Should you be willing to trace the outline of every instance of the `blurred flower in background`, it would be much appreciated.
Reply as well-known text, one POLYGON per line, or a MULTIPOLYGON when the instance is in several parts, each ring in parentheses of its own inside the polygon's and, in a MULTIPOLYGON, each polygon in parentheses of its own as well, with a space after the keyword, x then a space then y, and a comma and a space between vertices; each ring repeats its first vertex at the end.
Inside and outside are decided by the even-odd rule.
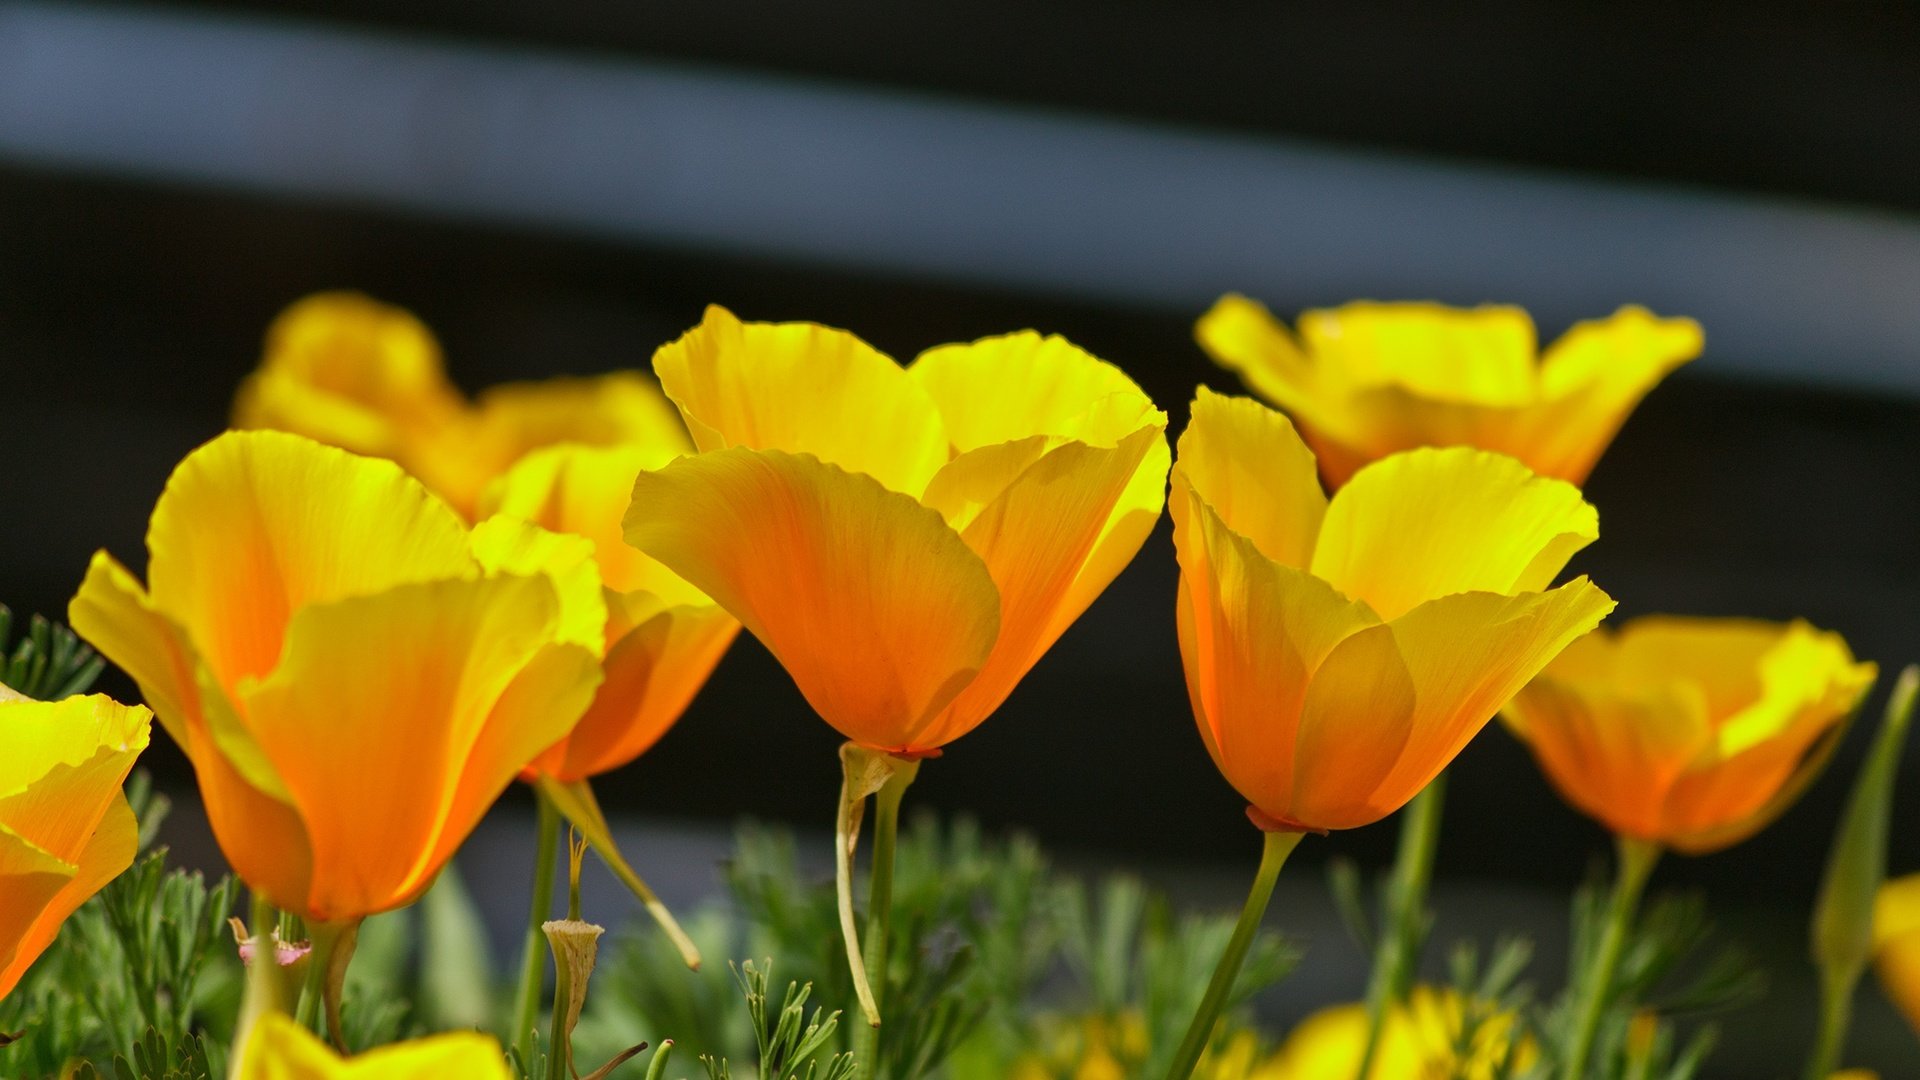
POLYGON ((1670 371, 1698 355, 1704 339, 1693 319, 1658 319, 1640 307, 1625 307, 1610 318, 1579 323, 1540 354, 1532 320, 1520 307, 1490 305, 1466 310, 1434 304, 1357 302, 1300 315, 1297 338, 1263 306, 1240 295, 1225 296, 1196 323, 1196 338, 1215 360, 1240 374, 1252 391, 1287 411, 1314 452, 1329 485, 1345 484, 1363 464, 1395 452, 1425 446, 1472 446, 1512 455, 1540 475, 1582 484, 1631 411, 1670 371))
POLYGON ((438 343, 425 325, 404 310, 349 291, 311 295, 289 306, 268 329, 261 366, 239 388, 232 413, 235 428, 286 430, 359 453, 396 460, 471 519, 487 486, 532 449, 563 442, 600 446, 633 444, 680 453, 692 449, 673 409, 650 379, 634 371, 491 386, 471 402, 447 379, 438 343))

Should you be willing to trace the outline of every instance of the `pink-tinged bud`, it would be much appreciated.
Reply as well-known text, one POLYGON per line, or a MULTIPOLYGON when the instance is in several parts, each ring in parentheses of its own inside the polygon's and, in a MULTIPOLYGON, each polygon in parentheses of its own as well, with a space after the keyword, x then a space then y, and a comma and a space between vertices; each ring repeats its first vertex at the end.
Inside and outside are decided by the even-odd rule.
MULTIPOLYGON (((288 968, 305 959, 312 951, 312 943, 305 941, 291 942, 279 940, 275 934, 275 960, 278 967, 288 968)), ((229 918, 229 924, 235 937, 238 954, 244 965, 251 965, 255 951, 255 938, 247 932, 245 925, 237 918, 229 918)))

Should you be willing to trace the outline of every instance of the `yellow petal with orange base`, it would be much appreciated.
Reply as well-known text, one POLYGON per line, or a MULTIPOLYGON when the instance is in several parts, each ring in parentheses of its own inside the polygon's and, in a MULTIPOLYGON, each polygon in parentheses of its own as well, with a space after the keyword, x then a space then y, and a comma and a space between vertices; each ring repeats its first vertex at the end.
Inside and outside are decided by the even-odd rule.
POLYGON ((847 738, 878 750, 934 750, 913 737, 971 681, 985 663, 999 631, 999 595, 986 565, 934 511, 866 476, 802 455, 737 448, 700 454, 639 475, 626 521, 626 538, 731 611, 780 660, 815 710, 847 738))
MULTIPOLYGON (((305 895, 288 895, 289 882, 249 880, 282 907, 321 921, 348 919, 398 907, 416 898, 526 761, 564 736, 585 709, 600 678, 595 656, 577 645, 552 644, 561 611, 548 578, 503 576, 477 580, 430 582, 301 610, 288 628, 286 658, 272 676, 243 693, 248 725, 266 754, 275 762, 311 844, 311 887, 305 895)), ((219 835, 224 849, 276 844, 273 832, 219 835)))
POLYGON ((472 1033, 442 1034, 375 1049, 344 1059, 294 1021, 280 1013, 266 1013, 250 1032, 236 1076, 238 1080, 445 1080, 456 1077, 466 1080, 507 1080, 509 1074, 502 1049, 493 1037, 472 1033))
POLYGON ((870 475, 890 489, 917 497, 949 455, 949 440, 933 402, 900 365, 851 333, 810 323, 746 323, 719 306, 709 306, 702 323, 655 353, 654 369, 667 395, 678 405, 697 446, 704 452, 731 447, 806 453, 855 473, 870 475))

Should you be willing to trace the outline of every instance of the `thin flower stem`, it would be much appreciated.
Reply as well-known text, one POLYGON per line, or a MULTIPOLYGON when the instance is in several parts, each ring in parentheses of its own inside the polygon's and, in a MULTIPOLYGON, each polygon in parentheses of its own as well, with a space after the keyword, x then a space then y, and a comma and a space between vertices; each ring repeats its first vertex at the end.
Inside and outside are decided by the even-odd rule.
POLYGON ((1270 902, 1280 870, 1304 834, 1296 832, 1274 831, 1266 833, 1262 857, 1254 883, 1233 934, 1167 1074, 1167 1080, 1188 1080, 1211 1039, 1214 1027, 1229 998, 1232 988, 1270 902))
POLYGON ((572 974, 567 964, 561 963, 556 953, 556 989, 550 1017, 546 1080, 566 1080, 570 1073, 572 1052, 570 1033, 565 1027, 571 988, 572 974))
POLYGON ((1612 994, 1613 983, 1642 893, 1662 850, 1656 844, 1624 836, 1617 838, 1618 868, 1614 888, 1608 905, 1601 940, 1581 986, 1576 1023, 1563 1066, 1563 1080, 1581 1080, 1587 1069, 1602 1015, 1612 994))
POLYGON ((325 982, 325 959, 314 950, 309 952, 306 962, 306 971, 297 1004, 296 1021, 307 1030, 318 1031, 316 1024, 320 1022, 325 982))
POLYGON ((1375 948, 1367 995, 1367 1032, 1356 1080, 1369 1080, 1388 1009, 1406 995, 1410 987, 1438 841, 1446 780, 1442 772, 1408 805, 1404 817, 1387 897, 1385 916, 1375 948))
MULTIPOLYGON (((894 773, 875 796, 874 838, 864 943, 864 964, 872 982, 872 993, 876 1010, 884 1003, 887 986, 888 952, 892 905, 892 888, 899 813, 905 791, 915 775, 911 770, 894 773)), ((856 1025, 852 1040, 858 1080, 872 1080, 878 1068, 881 1029, 876 1025, 856 1025)))
POLYGON ((1821 978, 1819 1026, 1813 1052, 1810 1056, 1806 1075, 1824 1080, 1838 1070, 1850 1023, 1852 999, 1857 977, 1824 973, 1821 978))
POLYGON ((536 787, 537 813, 537 844, 532 891, 520 973, 515 996, 514 1018, 510 1041, 519 1049, 521 1061, 531 1060, 547 951, 542 924, 550 917, 560 830, 560 815, 545 792, 536 787))
POLYGON ((252 1027, 259 1017, 282 1008, 281 982, 273 935, 270 929, 276 918, 275 910, 265 896, 257 890, 251 890, 249 928, 251 936, 252 958, 247 967, 244 991, 229 1057, 228 1080, 239 1080, 245 1059, 245 1044, 252 1027))

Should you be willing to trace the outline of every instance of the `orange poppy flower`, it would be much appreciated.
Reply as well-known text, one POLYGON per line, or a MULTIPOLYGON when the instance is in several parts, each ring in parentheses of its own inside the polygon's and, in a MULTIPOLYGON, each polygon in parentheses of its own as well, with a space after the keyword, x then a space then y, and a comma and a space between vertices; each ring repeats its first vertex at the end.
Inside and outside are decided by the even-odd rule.
POLYGON ((1874 664, 1856 662, 1842 637, 1798 621, 1780 624, 1751 620, 1651 616, 1627 622, 1616 632, 1603 629, 1572 645, 1512 702, 1503 713, 1507 726, 1530 746, 1541 767, 1568 802, 1615 833, 1696 854, 1725 848, 1756 833, 1783 811, 1814 778, 1876 674, 1874 664))
POLYGON ((104 552, 97 553, 69 612, 75 629, 138 681, 148 702, 193 763, 214 834, 238 875, 276 905, 319 923, 343 923, 409 903, 423 892, 502 789, 538 754, 567 735, 596 691, 607 614, 588 543, 501 517, 469 529, 447 505, 391 462, 358 456, 283 432, 229 432, 194 451, 175 469, 150 519, 147 587, 104 552))
POLYGON ((0 998, 11 992, 31 964, 47 949, 67 916, 129 866, 137 850, 138 825, 120 786, 148 741, 151 715, 145 708, 121 705, 99 694, 51 702, 32 701, 0 685, 0 742, 8 748, 0 767, 0 998))
POLYGON ((1196 326, 1197 340, 1219 363, 1239 373, 1254 392, 1288 411, 1314 452, 1329 484, 1342 485, 1364 464, 1392 453, 1427 446, 1470 446, 1506 453, 1541 475, 1581 484, 1639 400, 1673 369, 1697 356, 1703 344, 1699 326, 1690 319, 1658 319, 1640 307, 1625 307, 1608 319, 1578 323, 1537 358, 1534 324, 1523 309, 1501 305, 1462 310, 1431 303, 1354 303, 1301 315, 1297 339, 1261 305, 1240 295, 1227 295, 1196 326))
POLYGON ((626 539, 726 607, 780 660, 819 715, 856 744, 899 755, 927 755, 966 733, 996 709, 1030 667, 1132 558, 1156 521, 1164 500, 1165 416, 1122 372, 1059 338, 1026 332, 930 350, 905 369, 849 333, 816 325, 744 323, 714 306, 701 325, 656 353, 655 370, 702 452, 639 475, 626 521, 626 539))
POLYGON ((1249 399, 1222 397, 1202 388, 1179 444, 1171 504, 1180 567, 1178 628, 1193 709, 1209 754, 1266 828, 1317 831, 1363 826, 1391 814, 1428 784, 1517 690, 1566 645, 1601 621, 1614 602, 1584 578, 1548 589, 1570 556, 1597 537, 1597 516, 1572 485, 1535 476, 1509 457, 1465 448, 1419 450, 1392 456, 1361 470, 1329 500, 1320 487, 1312 455, 1284 416, 1249 399))

